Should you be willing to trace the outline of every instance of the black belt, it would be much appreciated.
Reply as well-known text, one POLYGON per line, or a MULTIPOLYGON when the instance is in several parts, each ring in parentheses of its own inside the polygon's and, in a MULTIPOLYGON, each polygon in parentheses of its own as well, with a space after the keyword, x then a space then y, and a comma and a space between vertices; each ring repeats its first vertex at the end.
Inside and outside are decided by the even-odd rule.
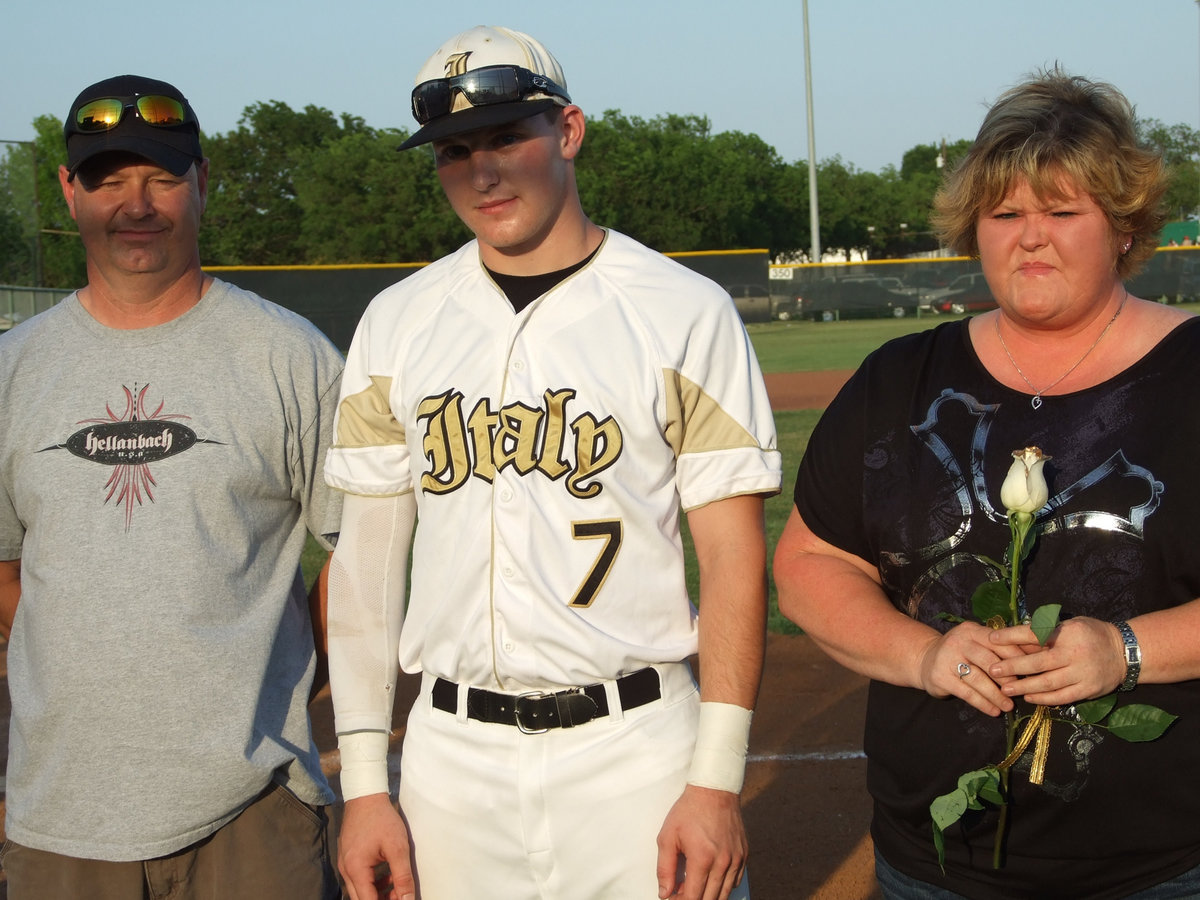
MULTIPOLYGON (((467 693, 467 717, 479 721, 516 726, 524 733, 540 733, 553 728, 570 728, 610 714, 605 684, 594 684, 584 687, 567 689, 551 693, 532 691, 519 694, 508 694, 470 687, 467 693)), ((661 695, 659 676, 655 669, 648 667, 617 679, 616 684, 622 710, 634 709, 658 699, 661 695)), ((432 689, 432 706, 445 712, 456 714, 458 707, 458 684, 437 677, 432 689)))

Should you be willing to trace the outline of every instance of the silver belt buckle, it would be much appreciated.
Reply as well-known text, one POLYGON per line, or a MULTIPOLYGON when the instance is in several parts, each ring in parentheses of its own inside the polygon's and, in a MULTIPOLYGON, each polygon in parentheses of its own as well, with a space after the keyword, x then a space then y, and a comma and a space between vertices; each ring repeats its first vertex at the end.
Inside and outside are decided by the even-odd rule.
POLYGON ((522 720, 521 701, 527 699, 540 700, 552 695, 544 691, 532 690, 517 695, 514 701, 514 717, 519 731, 524 734, 538 734, 545 733, 550 729, 547 727, 533 728, 526 726, 522 720))

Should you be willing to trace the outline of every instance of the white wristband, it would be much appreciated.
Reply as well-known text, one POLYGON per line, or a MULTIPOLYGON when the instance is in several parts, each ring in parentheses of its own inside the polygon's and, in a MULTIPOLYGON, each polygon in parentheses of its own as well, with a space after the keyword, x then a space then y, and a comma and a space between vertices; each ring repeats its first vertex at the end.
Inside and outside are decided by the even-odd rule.
POLYGON ((340 759, 340 783, 343 800, 348 800, 374 793, 390 793, 387 765, 389 736, 386 732, 360 731, 337 735, 340 759))
POLYGON ((752 711, 736 705, 716 702, 701 702, 700 707, 698 731, 692 763, 687 782, 693 785, 736 793, 740 793, 743 783, 752 711))

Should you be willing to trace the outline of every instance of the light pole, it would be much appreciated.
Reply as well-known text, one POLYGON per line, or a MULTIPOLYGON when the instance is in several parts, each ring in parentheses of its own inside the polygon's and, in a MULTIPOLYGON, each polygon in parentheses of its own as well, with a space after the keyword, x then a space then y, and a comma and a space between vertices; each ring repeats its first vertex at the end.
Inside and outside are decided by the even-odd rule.
POLYGON ((40 199, 39 195, 37 154, 35 141, 10 140, 0 139, 0 143, 28 146, 31 151, 33 183, 34 221, 34 275, 35 287, 42 287, 42 234, 40 220, 40 199))
POLYGON ((808 158, 811 245, 810 254, 810 262, 821 263, 821 250, 819 228, 819 214, 816 169, 814 123, 812 92, 812 75, 808 17, 808 0, 803 0, 803 24, 808 144, 808 158))

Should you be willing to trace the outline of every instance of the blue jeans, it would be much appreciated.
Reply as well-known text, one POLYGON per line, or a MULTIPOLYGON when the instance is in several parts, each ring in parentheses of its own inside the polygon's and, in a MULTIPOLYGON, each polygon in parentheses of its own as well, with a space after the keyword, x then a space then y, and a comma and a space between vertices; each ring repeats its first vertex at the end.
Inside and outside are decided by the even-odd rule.
MULTIPOLYGON (((876 876, 884 900, 962 900, 962 895, 923 881, 918 880, 900 872, 888 864, 877 850, 875 854, 876 876)), ((1127 896, 1125 900, 1193 900, 1200 897, 1200 866, 1170 880, 1127 896)))
POLYGON ((887 863, 877 849, 874 854, 876 879, 885 900, 963 900, 961 895, 929 883, 918 880, 900 872, 887 863))

